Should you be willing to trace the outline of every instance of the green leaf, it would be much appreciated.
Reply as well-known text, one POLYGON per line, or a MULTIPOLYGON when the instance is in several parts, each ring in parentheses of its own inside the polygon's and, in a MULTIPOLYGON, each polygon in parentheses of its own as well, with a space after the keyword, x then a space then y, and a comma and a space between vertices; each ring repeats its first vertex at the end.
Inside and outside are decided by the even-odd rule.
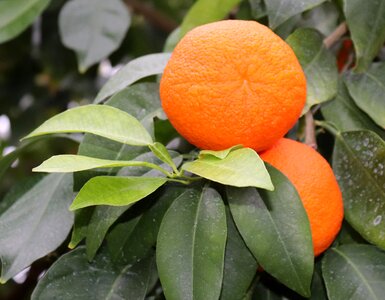
POLYGON ((175 186, 167 186, 163 194, 151 205, 143 214, 127 222, 118 224, 107 236, 107 245, 110 251, 112 260, 115 262, 129 264, 148 255, 153 249, 151 248, 155 246, 160 225, 165 213, 173 202, 177 198, 186 191, 185 187, 175 186))
POLYGON ((255 259, 247 247, 236 227, 229 211, 227 210, 226 218, 227 220, 227 240, 225 254, 225 258, 223 279, 222 290, 220 299, 225 300, 244 299, 257 271, 258 265, 255 259))
POLYGON ((312 8, 326 1, 324 0, 266 0, 265 4, 267 8, 267 12, 269 21, 269 26, 273 29, 275 29, 289 19, 294 16, 312 8))
POLYGON ((148 289, 154 265, 153 258, 146 258, 132 265, 117 266, 112 263, 107 253, 102 253, 96 256, 94 261, 88 263, 84 247, 80 247, 60 257, 51 267, 39 282, 32 295, 32 300, 50 300, 54 299, 69 300, 86 300, 93 299, 97 300, 112 299, 144 299, 148 289))
POLYGON ((181 25, 180 37, 182 37, 189 31, 194 28, 194 27, 212 22, 221 20, 227 16, 235 6, 239 4, 242 0, 198 0, 190 9, 186 15, 181 25))
POLYGON ((378 53, 385 41, 385 1, 381 0, 365 2, 365 4, 359 0, 350 0, 348 1, 343 1, 343 9, 348 27, 352 38, 356 54, 356 64, 355 71, 360 72, 365 71, 378 53))
POLYGON ((15 37, 25 30, 29 26, 33 23, 36 18, 40 15, 49 4, 51 0, 30 0, 26 2, 25 0, 6 0, 0 2, 0 43, 5 42, 15 37))
POLYGON ((276 190, 272 192, 250 188, 238 188, 228 187, 227 193, 231 211, 236 225, 248 247, 262 267, 281 282, 298 293, 306 297, 310 296, 310 287, 313 270, 314 256, 309 222, 304 208, 296 190, 287 178, 274 168, 268 167, 276 190))
POLYGON ((174 201, 164 217, 159 230, 157 246, 157 265, 160 279, 165 296, 169 300, 191 299, 198 300, 215 300, 219 298, 222 282, 226 236, 226 222, 225 207, 219 194, 211 188, 189 189, 174 201))
POLYGON ((150 144, 149 146, 150 150, 154 153, 157 158, 158 158, 163 162, 167 164, 172 167, 173 171, 177 173, 178 171, 176 166, 169 152, 166 147, 162 144, 158 142, 153 143, 155 144, 150 144))
POLYGON ((363 236, 367 240, 385 250, 385 237, 383 233, 385 230, 385 208, 384 204, 385 194, 385 142, 378 136, 374 133, 369 131, 353 131, 351 132, 345 132, 337 136, 333 156, 333 168, 343 195, 345 214, 345 218, 354 229, 363 236))
POLYGON ((80 209, 75 211, 75 218, 74 225, 71 237, 71 240, 68 246, 70 249, 74 249, 85 237, 86 239, 88 225, 92 216, 95 207, 88 207, 86 208, 80 209))
POLYGON ((151 54, 140 57, 135 59, 131 61, 127 64, 121 69, 112 77, 107 82, 100 91, 97 96, 94 102, 98 103, 118 92, 140 79, 153 75, 161 74, 163 71, 170 57, 171 53, 159 53, 155 54, 151 54))
POLYGON ((206 155, 211 155, 217 158, 222 159, 226 158, 230 152, 238 149, 242 148, 242 145, 237 145, 227 149, 219 151, 208 150, 204 150, 200 151, 199 156, 201 158, 202 158, 206 155))
POLYGON ((326 285, 328 296, 330 300, 338 299, 361 300, 361 299, 374 300, 383 299, 385 291, 385 253, 373 246, 369 245, 364 245, 352 244, 350 245, 343 245, 335 248, 331 248, 326 254, 324 258, 322 267, 323 275, 326 285))
POLYGON ((26 137, 24 139, 53 133, 84 132, 95 134, 121 143, 132 145, 144 146, 152 143, 152 138, 138 120, 127 113, 116 108, 105 105, 85 105, 68 110, 53 117, 46 121, 26 137))
POLYGON ((264 2, 261 0, 249 0, 250 8, 253 18, 258 19, 259 19, 266 16, 267 14, 266 6, 264 2))
POLYGON ((380 62, 378 63, 373 63, 366 72, 359 74, 350 73, 346 78, 346 85, 352 98, 359 108, 369 115, 374 122, 383 128, 385 128, 385 102, 384 98, 385 88, 385 62, 380 62))
POLYGON ((338 71, 335 56, 330 51, 325 48, 322 35, 315 30, 307 28, 299 28, 285 40, 292 48, 296 55, 305 73, 307 81, 307 98, 305 107, 303 113, 307 112, 311 106, 330 100, 337 94, 338 80, 338 71))
POLYGON ((270 190, 274 189, 268 172, 267 171, 263 162, 255 151, 249 148, 242 148, 230 152, 223 160, 212 155, 205 155, 192 162, 188 162, 182 165, 182 169, 205 178, 227 185, 229 185, 241 187, 252 186, 264 188, 270 190))
POLYGON ((166 173, 168 172, 157 165, 151 163, 138 161, 107 160, 84 156, 78 155, 57 155, 50 158, 37 167, 32 170, 35 172, 66 173, 71 172, 75 172, 92 169, 101 168, 108 168, 138 166, 155 169, 162 172, 166 173))
POLYGON ((0 255, 2 266, 1 281, 4 282, 14 276, 33 262, 54 250, 65 240, 73 224, 73 213, 69 212, 68 208, 74 196, 72 189, 72 181, 71 176, 60 174, 55 174, 46 176, 30 189, 18 198, 9 208, 4 211, 0 217, 0 255))
POLYGON ((326 103, 321 108, 322 114, 326 120, 332 123, 341 131, 365 130, 368 129, 377 133, 383 138, 385 138, 385 132, 379 127, 364 113, 359 109, 350 96, 343 81, 340 81, 339 86, 338 92, 337 96, 333 100, 326 103))
POLYGON ((59 24, 60 34, 63 44, 67 47, 74 50, 77 55, 80 72, 85 72, 88 68, 106 57, 119 47, 123 40, 129 27, 131 20, 128 10, 121 0, 111 0, 107 1, 101 0, 73 0, 67 2, 60 11, 59 18, 59 24))
POLYGON ((100 205, 123 206, 131 204, 140 200, 149 195, 165 183, 168 179, 157 177, 158 178, 144 177, 122 177, 98 176, 100 177, 95 177, 88 181, 80 191, 76 197, 69 210, 74 210, 85 207, 96 205, 100 205))

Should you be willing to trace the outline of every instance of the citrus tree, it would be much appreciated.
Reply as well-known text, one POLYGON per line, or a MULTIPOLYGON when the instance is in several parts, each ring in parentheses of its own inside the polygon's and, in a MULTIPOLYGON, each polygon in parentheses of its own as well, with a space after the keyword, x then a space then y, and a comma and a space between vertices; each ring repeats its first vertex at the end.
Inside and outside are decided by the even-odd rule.
POLYGON ((385 1, 333 0, 204 0, 190 1, 80 0, 60 1, 38 0, 5 0, 0 3, 0 151, 1 202, 0 219, 1 299, 205 299, 382 299, 385 292, 385 130, 385 1))

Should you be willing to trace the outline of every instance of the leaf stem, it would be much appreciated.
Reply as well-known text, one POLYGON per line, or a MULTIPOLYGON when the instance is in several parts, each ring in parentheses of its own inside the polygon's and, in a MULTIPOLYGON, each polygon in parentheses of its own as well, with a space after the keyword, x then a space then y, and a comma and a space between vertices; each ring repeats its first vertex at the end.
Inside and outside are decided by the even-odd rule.
POLYGON ((315 125, 316 125, 325 129, 331 133, 332 135, 336 137, 337 136, 341 133, 339 131, 332 123, 324 121, 315 121, 315 125))

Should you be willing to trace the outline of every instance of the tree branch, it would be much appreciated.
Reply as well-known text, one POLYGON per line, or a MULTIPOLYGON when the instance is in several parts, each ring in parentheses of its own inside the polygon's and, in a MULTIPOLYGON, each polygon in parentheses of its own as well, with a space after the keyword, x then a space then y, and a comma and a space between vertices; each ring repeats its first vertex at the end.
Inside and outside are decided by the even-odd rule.
POLYGON ((324 41, 323 41, 326 48, 329 48, 333 46, 347 31, 347 27, 346 22, 342 22, 331 34, 324 39, 324 41))

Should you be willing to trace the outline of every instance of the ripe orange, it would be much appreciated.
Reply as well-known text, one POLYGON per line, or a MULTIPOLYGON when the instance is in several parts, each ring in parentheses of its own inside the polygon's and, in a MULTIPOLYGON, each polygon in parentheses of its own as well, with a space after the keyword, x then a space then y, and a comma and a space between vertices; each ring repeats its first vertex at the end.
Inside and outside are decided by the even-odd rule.
POLYGON ((327 161, 316 151, 312 148, 304 144, 289 139, 283 138, 278 141, 274 146, 261 154, 261 158, 282 172, 293 184, 296 188, 302 201, 310 222, 312 234, 314 253, 317 256, 329 247, 335 238, 340 229, 343 218, 343 202, 341 193, 337 182, 333 172, 327 161))
POLYGON ((260 151, 269 147, 285 134, 296 122, 304 106, 306 95, 306 79, 299 63, 292 49, 278 36, 267 27, 254 21, 226 20, 197 27, 188 33, 177 45, 164 71, 160 85, 160 92, 163 108, 173 126, 183 136, 191 143, 202 149, 221 150, 239 144, 260 151))

